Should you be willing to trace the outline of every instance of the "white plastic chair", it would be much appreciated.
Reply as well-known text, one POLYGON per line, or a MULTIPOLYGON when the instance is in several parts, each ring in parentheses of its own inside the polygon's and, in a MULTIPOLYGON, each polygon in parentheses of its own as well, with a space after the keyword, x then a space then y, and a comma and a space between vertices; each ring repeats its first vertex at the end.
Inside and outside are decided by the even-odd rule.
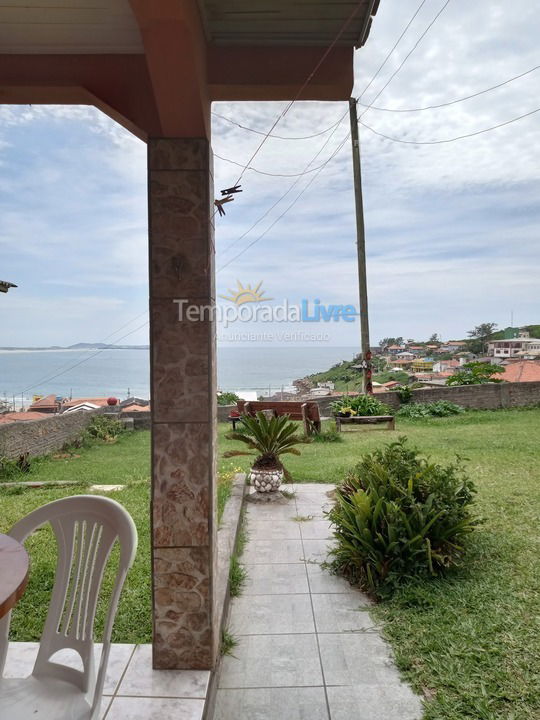
POLYGON ((21 543, 36 529, 47 523, 52 526, 58 544, 58 558, 54 587, 36 661, 31 675, 23 680, 2 678, 8 646, 10 613, 0 620, 0 720, 97 720, 99 713, 110 648, 111 633, 121 591, 128 571, 134 560, 137 544, 137 531, 132 518, 120 504, 108 498, 90 495, 82 495, 57 500, 35 510, 13 526, 9 534, 21 543), (97 603, 104 573, 111 550, 117 539, 120 546, 120 558, 102 638, 103 644, 97 676, 94 665, 94 623, 97 603), (76 650, 82 661, 82 671, 55 661, 53 655, 64 649, 76 650))

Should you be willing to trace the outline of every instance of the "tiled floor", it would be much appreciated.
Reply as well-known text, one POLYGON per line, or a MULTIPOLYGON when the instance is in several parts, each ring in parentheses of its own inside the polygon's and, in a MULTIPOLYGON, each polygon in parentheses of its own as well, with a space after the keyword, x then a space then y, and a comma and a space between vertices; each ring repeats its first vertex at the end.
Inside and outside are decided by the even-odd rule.
MULTIPOLYGON (((114 644, 111 649, 102 705, 102 720, 202 720, 210 673, 206 671, 182 671, 152 670, 150 645, 114 644)), ((37 643, 10 643, 4 674, 5 677, 18 678, 25 678, 31 673, 37 652, 38 647, 37 643)), ((73 656, 67 653, 61 658, 58 653, 56 659, 80 668, 73 656)), ((99 660, 100 646, 96 646, 96 667, 99 660)))
POLYGON ((233 600, 229 628, 239 642, 232 655, 223 659, 219 681, 214 720, 385 720, 419 720, 422 715, 421 701, 400 679, 387 645, 381 638, 369 614, 370 603, 364 595, 319 567, 327 555, 330 531, 322 510, 331 502, 326 494, 334 488, 330 485, 305 484, 295 486, 295 497, 286 505, 247 505, 249 541, 242 558, 248 572, 247 583, 242 596, 233 600))

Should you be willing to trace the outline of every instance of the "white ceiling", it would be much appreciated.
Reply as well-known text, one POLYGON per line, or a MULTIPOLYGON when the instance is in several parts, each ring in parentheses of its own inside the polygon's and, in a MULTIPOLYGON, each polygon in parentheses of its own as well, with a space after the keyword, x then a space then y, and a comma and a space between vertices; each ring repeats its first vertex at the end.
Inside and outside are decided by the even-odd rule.
POLYGON ((69 53, 143 53, 143 48, 139 30, 127 0, 0 0, 0 53, 35 53, 46 54, 69 53))

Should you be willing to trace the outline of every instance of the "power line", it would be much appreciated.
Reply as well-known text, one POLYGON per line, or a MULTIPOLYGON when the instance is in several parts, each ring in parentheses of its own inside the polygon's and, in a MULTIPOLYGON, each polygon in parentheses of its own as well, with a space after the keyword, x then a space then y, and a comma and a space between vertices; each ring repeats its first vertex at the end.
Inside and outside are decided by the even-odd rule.
MULTIPOLYGON (((111 350, 111 348, 103 348, 74 364, 62 371, 54 375, 42 380, 38 383, 24 388, 19 394, 23 395, 25 393, 37 387, 42 383, 49 382, 77 367, 81 365, 105 351, 107 350, 111 350)), ((117 342, 128 337, 148 325, 148 321, 128 333, 117 339, 117 342)))
MULTIPOLYGON (((225 264, 219 268, 217 272, 219 272, 228 266, 258 242, 289 212, 317 178, 326 166, 341 150, 350 137, 350 131, 345 137, 336 150, 324 164, 318 168, 311 179, 302 190, 295 199, 277 219, 260 235, 256 238, 225 264)), ((451 0, 447 0, 445 4, 437 14, 422 34, 411 50, 383 88, 376 96, 373 101, 374 103, 382 92, 401 69, 422 40, 448 5, 451 0)), ((422 0, 420 5, 409 21, 406 27, 394 45, 377 71, 375 75, 376 76, 390 57, 394 51, 407 30, 410 26, 426 0, 422 0)), ((274 207, 286 196, 299 180, 299 176, 295 182, 287 191, 272 207, 274 207)), ((344 118, 348 115, 348 111, 346 111, 339 122, 340 125, 344 118)), ((371 84, 371 80, 367 87, 371 84)), ((365 93, 361 93, 360 97, 365 93)))
MULTIPOLYGON (((276 207, 298 184, 302 176, 300 176, 291 184, 284 194, 279 197, 266 211, 262 216, 258 218, 256 222, 251 225, 245 232, 228 245, 225 251, 227 252, 245 237, 276 207)), ((339 126, 336 125, 330 136, 326 140, 316 154, 306 166, 304 170, 308 170, 310 166, 322 152, 331 140, 339 126)))
MULTIPOLYGON (((416 49, 425 36, 430 30, 447 7, 452 0, 446 0, 446 1, 413 46, 411 50, 407 54, 402 62, 398 66, 378 93, 370 105, 367 106, 360 115, 359 120, 371 109, 371 105, 377 100, 399 72, 416 49)), ((362 93, 361 97, 365 93, 362 93)))
MULTIPOLYGON (((126 323, 125 323, 117 329, 101 340, 101 344, 103 344, 109 339, 134 322, 139 319, 144 315, 148 314, 147 309, 144 312, 133 318, 126 323)), ((48 376, 39 380, 33 385, 31 387, 24 390, 21 392, 25 392, 29 389, 39 386, 42 382, 46 382, 48 380, 48 376)), ((68 367, 73 360, 73 357, 69 362, 61 365, 56 369, 61 372, 64 368, 68 367)), ((76 359, 81 358, 88 356, 82 354, 79 354, 76 359)))
POLYGON ((361 124, 373 133, 388 140, 399 143, 417 145, 427 145, 448 144, 460 140, 480 135, 508 125, 540 112, 540 108, 536 109, 519 116, 493 126, 481 130, 451 138, 431 141, 421 141, 405 140, 393 137, 380 132, 363 122, 359 122, 361 124))
POLYGON ((328 56, 358 12, 363 3, 359 1, 352 12, 343 24, 335 38, 323 54, 294 97, 276 119, 269 131, 265 135, 260 143, 257 147, 245 166, 234 184, 238 185, 249 166, 268 139, 270 135, 279 123, 294 105, 328 56))
POLYGON ((400 109, 380 107, 372 104, 368 106, 359 102, 359 104, 370 109, 383 112, 400 113, 418 112, 422 111, 442 108, 463 102, 477 97, 500 88, 526 76, 539 69, 540 65, 538 65, 522 73, 490 87, 466 96, 450 101, 434 105, 430 105, 416 108, 410 108, 400 109))
MULTIPOLYGON (((288 178, 286 177, 296 178, 317 171, 322 168, 335 157, 335 153, 321 166, 297 173, 274 173, 256 168, 251 166, 252 159, 254 158, 256 153, 252 156, 246 165, 214 153, 221 160, 242 167, 242 176, 248 170, 266 176, 288 178)), ((400 71, 426 35, 452 0, 447 0, 429 24, 400 64, 374 98, 373 103, 376 101, 400 71)), ((409 21, 405 29, 401 34, 397 41, 389 52, 364 91, 360 94, 359 98, 363 96, 366 90, 372 83, 375 78, 380 72, 392 54, 424 4, 427 0, 423 0, 409 21)), ((370 103, 360 114, 359 119, 373 106, 370 103)), ((339 126, 348 113, 348 110, 341 118, 333 127, 339 126)), ((264 142, 271 136, 271 129, 269 133, 265 135, 264 142)))
MULTIPOLYGON (((324 135, 339 125, 343 121, 340 118, 335 124, 319 132, 308 135, 300 136, 284 136, 272 134, 268 135, 269 138, 283 140, 297 141, 311 139, 324 135)), ((246 126, 228 117, 212 111, 212 115, 213 115, 241 129, 260 135, 266 135, 266 133, 260 130, 246 126)))
POLYGON ((374 81, 378 76, 399 44, 413 22, 421 10, 427 0, 423 0, 420 4, 391 49, 387 54, 383 61, 367 85, 357 99, 358 101, 365 94, 374 81))

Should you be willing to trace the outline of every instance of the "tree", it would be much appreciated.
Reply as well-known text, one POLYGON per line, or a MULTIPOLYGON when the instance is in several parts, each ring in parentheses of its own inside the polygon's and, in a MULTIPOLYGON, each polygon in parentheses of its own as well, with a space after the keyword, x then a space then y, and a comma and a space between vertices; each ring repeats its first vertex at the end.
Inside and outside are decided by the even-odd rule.
POLYGON ((497 323, 482 323, 474 328, 474 330, 469 331, 468 334, 470 339, 467 342, 467 346, 470 352, 477 354, 485 354, 487 348, 487 344, 497 330, 497 323))
POLYGON ((448 386, 461 385, 470 385, 483 384, 493 382, 501 383, 504 381, 492 376, 504 372, 504 368, 494 365, 488 362, 471 362, 462 366, 462 368, 453 375, 447 379, 446 383, 448 386))
POLYGON ((439 333, 433 333, 429 338, 427 341, 427 344, 431 344, 440 343, 440 338, 438 334, 439 333))
POLYGON ((395 345, 401 346, 403 343, 403 337, 399 336, 400 337, 388 337, 384 338, 379 342, 379 346, 383 349, 387 348, 388 346, 395 345))

